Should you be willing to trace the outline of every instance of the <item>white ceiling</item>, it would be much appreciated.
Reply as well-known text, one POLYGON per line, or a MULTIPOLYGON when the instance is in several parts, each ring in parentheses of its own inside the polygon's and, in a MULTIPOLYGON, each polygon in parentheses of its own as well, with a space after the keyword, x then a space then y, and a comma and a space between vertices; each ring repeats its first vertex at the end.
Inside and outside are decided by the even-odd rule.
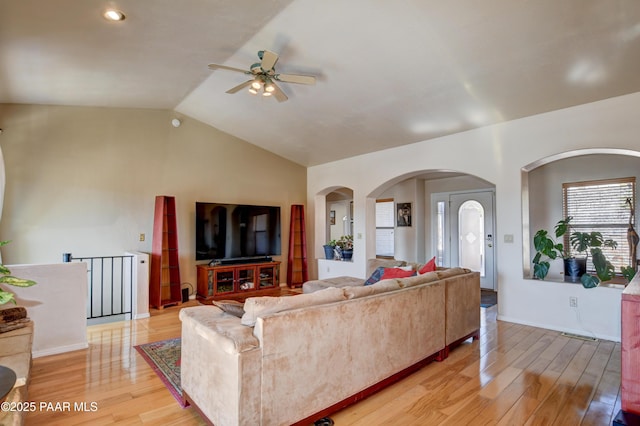
POLYGON ((352 0, 271 0, 267 1, 235 0, 0 0, 0 103, 20 103, 169 109, 199 120, 298 163, 309 166, 558 109, 640 91, 640 0, 627 0, 412 0, 403 2, 352 0), (250 95, 244 90, 232 95, 224 92, 247 79, 243 74, 206 68, 210 62, 245 69, 258 60, 256 51, 265 49, 280 53, 276 72, 314 74, 318 80, 315 86, 279 83, 290 99, 285 102, 250 95), (110 5, 124 11, 127 18, 121 23, 109 23, 100 15, 110 5))

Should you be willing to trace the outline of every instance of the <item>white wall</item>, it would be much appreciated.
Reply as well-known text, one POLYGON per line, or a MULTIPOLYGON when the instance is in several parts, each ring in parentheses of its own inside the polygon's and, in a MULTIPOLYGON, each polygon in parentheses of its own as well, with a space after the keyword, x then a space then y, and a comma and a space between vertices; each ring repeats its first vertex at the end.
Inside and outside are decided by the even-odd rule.
POLYGON ((394 234, 394 249, 397 258, 413 262, 426 262, 425 253, 425 232, 426 224, 428 224, 425 212, 425 204, 424 179, 411 178, 395 184, 376 197, 383 199, 392 198, 396 206, 400 203, 411 203, 412 209, 412 217, 411 226, 403 227, 395 227, 394 234))
MULTIPOLYGON (((330 187, 347 186, 354 190, 355 234, 363 237, 355 240, 354 257, 359 272, 364 275, 366 260, 375 254, 374 233, 371 228, 371 210, 374 206, 369 196, 381 187, 426 170, 447 170, 464 172, 494 184, 496 189, 496 244, 498 263, 499 318, 553 329, 594 331, 598 336, 615 340, 620 337, 619 290, 604 288, 588 291, 577 285, 561 283, 545 283, 523 278, 522 267, 523 243, 523 233, 521 185, 521 168, 554 154, 589 148, 597 149, 605 147, 637 151, 640 123, 637 119, 637 112, 640 108, 640 93, 629 95, 535 116, 397 148, 381 151, 309 168, 307 180, 308 216, 316 231, 323 230, 324 204, 320 208, 321 217, 319 222, 313 206, 317 201, 316 195, 330 187), (568 296, 578 296, 580 321, 569 307, 568 296), (514 243, 503 243, 505 234, 514 234, 514 243), (342 170, 350 170, 351 174, 345 175, 342 170)), ((318 258, 321 251, 322 241, 309 241, 318 258)))
POLYGON ((36 286, 22 288, 7 286, 6 290, 15 293, 18 306, 24 306, 27 310, 28 316, 34 323, 34 333, 32 351, 34 357, 50 355, 84 348, 88 347, 87 338, 86 302, 87 298, 87 263, 73 262, 72 263, 25 265, 13 265, 9 267, 13 275, 22 278, 36 281, 36 286))
POLYGON ((54 263, 62 261, 62 253, 69 252, 77 257, 118 255, 128 250, 151 253, 155 195, 171 195, 176 197, 181 280, 196 285, 195 238, 195 201, 202 201, 281 206, 282 236, 281 276, 286 278, 290 208, 291 204, 304 204, 306 191, 306 168, 190 118, 181 116, 182 124, 178 129, 170 125, 175 112, 161 110, 0 104, 0 124, 3 130, 0 140, 6 168, 6 188, 0 232, 1 239, 14 241, 2 252, 5 263, 54 263), (140 241, 139 234, 145 234, 145 241, 140 241))

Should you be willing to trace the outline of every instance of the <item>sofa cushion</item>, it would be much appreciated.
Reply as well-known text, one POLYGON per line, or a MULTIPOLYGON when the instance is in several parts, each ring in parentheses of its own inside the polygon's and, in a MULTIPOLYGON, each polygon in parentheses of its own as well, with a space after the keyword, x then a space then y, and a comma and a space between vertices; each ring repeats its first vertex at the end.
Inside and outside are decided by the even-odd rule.
POLYGON ((369 277, 364 283, 364 286, 368 286, 374 284, 378 282, 382 279, 382 275, 384 274, 385 267, 380 267, 376 268, 376 269, 369 277))
POLYGON ((215 306, 221 309, 225 312, 240 318, 244 315, 244 304, 238 301, 230 300, 225 300, 215 301, 215 300, 211 302, 215 306))
POLYGON ((243 325, 254 327, 257 318, 271 314, 304 307, 329 303, 345 300, 343 289, 339 288, 331 287, 308 294, 302 294, 291 296, 273 297, 267 296, 247 298, 244 304, 244 308, 245 312, 241 319, 243 325))
POLYGON ((406 270, 401 268, 397 268, 385 268, 382 276, 381 280, 384 280, 394 278, 403 278, 410 277, 416 275, 416 271, 412 270, 406 270))
POLYGON ((348 276, 341 276, 332 278, 317 280, 313 280, 305 282, 302 287, 305 294, 312 293, 324 289, 331 287, 337 287, 337 288, 349 286, 360 286, 364 284, 364 280, 361 278, 352 277, 348 276))
POLYGON ((437 270, 436 269, 436 260, 435 255, 434 257, 421 267, 418 271, 419 274, 423 274, 437 270))
POLYGON ((429 272, 397 280, 401 288, 405 288, 423 284, 436 281, 440 279, 435 271, 431 271, 433 272, 429 272))
POLYGON ((382 280, 374 284, 366 286, 350 287, 344 287, 344 294, 347 299, 353 299, 386 292, 391 291, 397 290, 401 288, 396 279, 385 279, 387 280, 382 280))
POLYGON ((401 260, 389 259, 382 259, 374 258, 372 259, 368 259, 367 264, 367 275, 371 275, 378 267, 398 267, 405 266, 406 262, 401 260))

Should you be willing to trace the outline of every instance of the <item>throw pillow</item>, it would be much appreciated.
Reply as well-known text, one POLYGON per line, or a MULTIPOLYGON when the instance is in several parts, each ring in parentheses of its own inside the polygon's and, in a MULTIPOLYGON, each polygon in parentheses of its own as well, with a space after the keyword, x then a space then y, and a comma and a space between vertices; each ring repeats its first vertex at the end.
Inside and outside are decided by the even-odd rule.
POLYGON ((244 314, 244 304, 240 302, 232 300, 223 300, 219 301, 212 301, 212 304, 227 313, 235 316, 241 318, 244 314))
POLYGON ((364 286, 368 286, 374 284, 379 281, 380 281, 385 269, 385 267, 379 267, 375 269, 375 270, 367 280, 365 281, 364 286))
POLYGON ((384 272, 381 279, 383 280, 385 279, 400 278, 404 278, 416 275, 416 272, 412 270, 405 270, 398 268, 385 268, 384 272))
POLYGON ((436 266, 435 255, 431 260, 424 265, 418 272, 420 274, 424 274, 428 272, 432 272, 436 270, 436 266))

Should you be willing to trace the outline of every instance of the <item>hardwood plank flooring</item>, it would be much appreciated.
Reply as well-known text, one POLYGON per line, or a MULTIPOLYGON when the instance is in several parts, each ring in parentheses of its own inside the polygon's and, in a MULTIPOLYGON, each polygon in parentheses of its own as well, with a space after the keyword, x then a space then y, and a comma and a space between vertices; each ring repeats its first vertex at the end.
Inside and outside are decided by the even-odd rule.
MULTIPOLYGON (((434 362, 403 380, 331 416, 337 426, 358 425, 421 425, 609 425, 620 408, 620 344, 607 341, 588 341, 563 336, 557 332, 496 320, 497 306, 482 310, 482 327, 479 342, 468 341, 456 348, 444 362, 434 362)), ((192 408, 182 409, 133 346, 179 336, 181 326, 178 316, 179 309, 197 302, 154 311, 149 319, 91 326, 88 331, 89 349, 34 359, 28 398, 37 404, 70 402, 71 410, 59 411, 37 410, 28 414, 25 425, 201 425, 205 423, 192 408), (74 403, 87 403, 87 411, 74 411, 74 403)))

